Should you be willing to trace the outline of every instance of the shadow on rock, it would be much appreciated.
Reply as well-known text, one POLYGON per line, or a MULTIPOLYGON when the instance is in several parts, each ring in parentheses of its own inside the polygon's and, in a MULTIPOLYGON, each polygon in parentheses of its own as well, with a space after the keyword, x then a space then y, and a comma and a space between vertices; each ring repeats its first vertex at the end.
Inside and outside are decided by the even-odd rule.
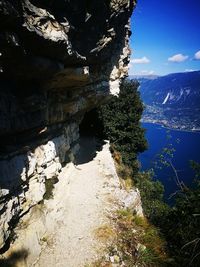
POLYGON ((76 161, 75 159, 77 165, 86 163, 94 159, 97 153, 97 151, 101 151, 103 146, 105 143, 106 142, 94 136, 88 136, 84 135, 86 136, 81 136, 79 144, 80 145, 80 149, 79 152, 76 157, 76 161))
POLYGON ((18 267, 23 265, 19 264, 26 259, 28 255, 28 251, 24 249, 17 251, 11 253, 9 257, 7 258, 0 258, 0 267, 18 267))

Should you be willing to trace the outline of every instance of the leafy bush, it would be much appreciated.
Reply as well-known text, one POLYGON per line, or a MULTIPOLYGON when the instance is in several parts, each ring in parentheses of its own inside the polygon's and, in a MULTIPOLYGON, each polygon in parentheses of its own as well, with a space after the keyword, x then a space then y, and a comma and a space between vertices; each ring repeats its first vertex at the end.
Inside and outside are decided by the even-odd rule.
MULTIPOLYGON (((195 185, 191 188, 185 188, 176 194, 174 207, 170 207, 164 202, 163 197, 164 189, 161 183, 153 180, 153 172, 145 172, 143 173, 139 173, 135 178, 135 184, 139 189, 141 194, 143 207, 145 213, 147 217, 155 226, 159 227, 168 244, 168 250, 173 260, 169 265, 172 266, 192 266, 196 267, 200 266, 200 205, 199 207, 200 199, 200 184, 199 180, 195 180, 195 185)), ((198 165, 193 163, 197 170, 199 170, 198 165)))
POLYGON ((161 182, 157 180, 153 180, 153 174, 152 170, 147 172, 141 172, 136 175, 135 174, 134 181, 136 186, 140 191, 141 196, 142 200, 143 209, 145 213, 145 214, 152 223, 158 226, 162 225, 162 221, 165 220, 166 215, 169 213, 170 207, 163 201, 164 191, 164 187, 161 182))
POLYGON ((200 184, 198 180, 195 187, 186 189, 184 192, 180 192, 176 197, 176 202, 174 206, 170 211, 166 217, 165 220, 161 226, 162 230, 165 235, 169 245, 170 250, 175 259, 176 266, 190 266, 194 267, 200 266, 200 204, 200 184))

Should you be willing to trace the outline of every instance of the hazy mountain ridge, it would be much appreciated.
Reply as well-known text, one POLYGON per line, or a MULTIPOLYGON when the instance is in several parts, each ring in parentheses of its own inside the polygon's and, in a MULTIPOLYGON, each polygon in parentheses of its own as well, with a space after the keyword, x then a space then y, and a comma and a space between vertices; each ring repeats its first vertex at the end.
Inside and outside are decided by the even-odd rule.
POLYGON ((146 77, 138 77, 131 76, 131 78, 136 78, 140 83, 140 89, 141 97, 143 101, 146 106, 146 109, 143 115, 143 121, 147 122, 151 122, 160 123, 168 127, 173 128, 189 130, 200 130, 200 71, 193 71, 195 72, 175 73, 164 76, 158 77, 154 76, 146 77))

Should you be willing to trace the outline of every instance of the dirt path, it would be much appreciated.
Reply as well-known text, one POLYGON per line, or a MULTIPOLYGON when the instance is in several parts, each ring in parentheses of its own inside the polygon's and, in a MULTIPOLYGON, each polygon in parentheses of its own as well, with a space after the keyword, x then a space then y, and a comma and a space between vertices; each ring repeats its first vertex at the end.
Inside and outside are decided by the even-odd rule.
POLYGON ((4 256, 4 266, 9 267, 83 267, 99 258, 103 252, 106 244, 97 239, 96 230, 109 225, 108 215, 113 214, 113 211, 118 208, 119 202, 121 207, 130 207, 138 212, 138 214, 142 214, 142 210, 139 192, 134 190, 128 192, 122 189, 117 175, 112 157, 110 152, 108 142, 101 147, 94 138, 89 137, 81 138, 80 149, 80 153, 77 159, 77 166, 71 163, 64 167, 58 178, 59 182, 55 184, 53 192, 53 198, 45 201, 39 205, 34 206, 21 220, 16 230, 16 239, 4 256))
POLYGON ((62 183, 59 183, 55 189, 54 197, 49 206, 49 210, 56 203, 60 215, 54 215, 54 210, 50 216, 54 216, 57 221, 57 226, 56 233, 51 241, 42 252, 38 260, 34 265, 38 267, 80 267, 85 266, 85 264, 94 260, 99 256, 98 252, 104 246, 97 239, 95 236, 95 230, 107 223, 107 219, 106 214, 114 207, 110 205, 110 199, 114 197, 115 188, 119 188, 119 182, 117 178, 112 158, 109 149, 109 145, 105 144, 100 152, 97 152, 96 156, 94 154, 96 150, 96 142, 94 139, 84 138, 81 145, 81 153, 78 159, 79 164, 74 168, 70 176, 70 180, 68 188, 68 192, 64 192, 62 188, 62 183), (95 156, 92 160, 87 157, 95 156), (63 192, 63 196, 57 195, 63 192))

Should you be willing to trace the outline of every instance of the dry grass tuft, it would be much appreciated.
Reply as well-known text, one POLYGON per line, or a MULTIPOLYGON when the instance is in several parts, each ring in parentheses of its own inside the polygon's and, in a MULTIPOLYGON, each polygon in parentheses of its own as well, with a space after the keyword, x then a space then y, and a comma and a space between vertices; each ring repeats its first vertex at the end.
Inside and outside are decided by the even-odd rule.
POLYGON ((116 235, 114 230, 111 225, 107 225, 109 224, 105 225, 104 225, 95 230, 95 237, 100 240, 103 241, 108 241, 115 238, 116 235))

